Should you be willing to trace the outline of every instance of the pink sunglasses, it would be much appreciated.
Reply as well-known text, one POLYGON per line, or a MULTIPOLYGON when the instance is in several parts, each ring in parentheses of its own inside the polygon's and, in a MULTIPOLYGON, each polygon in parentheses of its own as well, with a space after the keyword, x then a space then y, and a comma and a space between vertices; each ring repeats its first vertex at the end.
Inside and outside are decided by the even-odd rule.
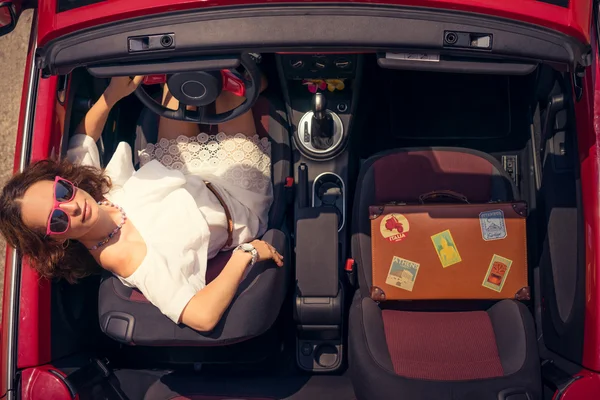
POLYGON ((54 193, 54 202, 48 221, 47 226, 46 235, 55 235, 64 233, 70 228, 70 217, 66 212, 59 208, 60 203, 67 203, 73 200, 76 190, 76 186, 71 182, 59 176, 55 176, 53 191, 54 193))

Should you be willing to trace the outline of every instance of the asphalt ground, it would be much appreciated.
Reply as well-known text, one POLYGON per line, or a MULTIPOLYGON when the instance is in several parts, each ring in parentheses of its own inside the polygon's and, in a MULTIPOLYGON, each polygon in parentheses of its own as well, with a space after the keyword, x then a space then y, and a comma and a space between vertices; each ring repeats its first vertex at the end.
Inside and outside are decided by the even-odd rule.
MULTIPOLYGON (((27 9, 21 16, 14 31, 7 35, 0 38, 0 77, 4 77, 0 81, 0 105, 3 110, 0 114, 0 181, 2 185, 12 175, 13 167, 15 146, 24 72, 33 11, 27 9)), ((0 236, 0 294, 2 293, 4 281, 4 266, 6 246, 4 241, 0 236)), ((2 311, 0 306, 0 316, 2 311)), ((2 298, 0 295, 0 304, 2 298)))

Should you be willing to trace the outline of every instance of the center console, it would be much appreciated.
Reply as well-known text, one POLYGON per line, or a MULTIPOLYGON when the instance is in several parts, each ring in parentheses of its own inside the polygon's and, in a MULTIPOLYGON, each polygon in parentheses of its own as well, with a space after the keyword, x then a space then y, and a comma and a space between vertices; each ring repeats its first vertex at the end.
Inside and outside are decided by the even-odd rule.
POLYGON ((344 351, 343 334, 344 324, 345 260, 348 253, 348 181, 349 167, 348 141, 352 134, 352 117, 355 110, 358 96, 362 66, 362 56, 357 54, 278 54, 277 61, 289 118, 292 124, 295 195, 295 223, 296 299, 295 304, 297 364, 301 369, 312 372, 331 372, 341 368, 344 351))

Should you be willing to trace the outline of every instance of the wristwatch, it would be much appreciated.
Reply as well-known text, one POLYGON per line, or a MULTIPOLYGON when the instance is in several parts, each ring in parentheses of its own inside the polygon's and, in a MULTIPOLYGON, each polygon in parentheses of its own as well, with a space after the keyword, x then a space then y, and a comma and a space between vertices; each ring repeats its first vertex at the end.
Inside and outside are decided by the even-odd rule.
POLYGON ((235 248, 233 252, 240 251, 246 252, 251 254, 252 258, 250 265, 251 266, 255 264, 257 262, 258 258, 258 253, 256 249, 252 244, 248 243, 243 243, 235 248))

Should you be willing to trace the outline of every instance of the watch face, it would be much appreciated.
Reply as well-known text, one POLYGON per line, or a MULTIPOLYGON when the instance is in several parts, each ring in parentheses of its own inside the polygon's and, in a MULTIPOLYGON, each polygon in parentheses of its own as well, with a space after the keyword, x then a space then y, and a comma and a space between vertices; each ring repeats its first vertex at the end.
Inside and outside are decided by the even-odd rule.
POLYGON ((248 243, 245 243, 241 245, 241 249, 244 251, 249 252, 253 250, 254 250, 254 246, 248 243))

